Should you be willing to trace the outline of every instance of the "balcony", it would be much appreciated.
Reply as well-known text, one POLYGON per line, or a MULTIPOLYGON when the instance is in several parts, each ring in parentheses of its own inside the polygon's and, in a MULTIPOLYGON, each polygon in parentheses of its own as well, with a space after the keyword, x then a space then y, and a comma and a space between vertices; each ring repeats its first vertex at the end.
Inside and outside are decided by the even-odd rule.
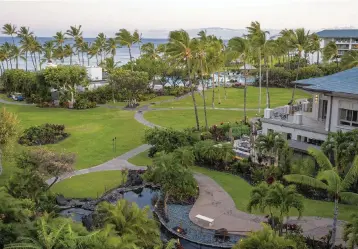
POLYGON ((327 135, 328 133, 325 129, 325 121, 319 121, 313 117, 313 113, 311 112, 309 102, 298 106, 293 106, 294 114, 290 114, 290 106, 281 107, 274 109, 270 111, 265 109, 265 116, 261 121, 271 124, 278 125, 291 128, 296 129, 323 134, 327 135))

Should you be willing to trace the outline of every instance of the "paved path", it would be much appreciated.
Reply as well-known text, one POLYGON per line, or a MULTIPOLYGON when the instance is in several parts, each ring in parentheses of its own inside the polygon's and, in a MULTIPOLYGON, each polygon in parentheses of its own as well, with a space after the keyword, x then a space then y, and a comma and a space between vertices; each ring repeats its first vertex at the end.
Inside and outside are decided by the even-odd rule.
MULTIPOLYGON (((237 210, 234 202, 229 194, 218 184, 214 180, 207 176, 202 174, 196 173, 195 175, 199 188, 199 197, 195 203, 189 214, 189 217, 192 222, 207 229, 216 229, 225 228, 229 231, 236 234, 247 235, 248 232, 260 230, 262 227, 260 223, 268 220, 263 217, 264 216, 250 214, 237 210), (194 216, 200 214, 214 219, 214 224, 210 227, 200 221, 198 222, 194 216)), ((328 234, 329 231, 332 227, 333 220, 329 218, 313 217, 303 217, 298 220, 297 217, 290 217, 289 223, 301 225, 304 235, 318 239, 328 234)), ((343 221, 338 221, 336 244, 345 244, 342 238, 342 235, 344 223, 343 221)))
POLYGON ((36 104, 29 104, 25 102, 23 102, 15 101, 17 102, 13 101, 8 101, 0 98, 0 103, 12 105, 16 105, 27 106, 33 106, 36 104))

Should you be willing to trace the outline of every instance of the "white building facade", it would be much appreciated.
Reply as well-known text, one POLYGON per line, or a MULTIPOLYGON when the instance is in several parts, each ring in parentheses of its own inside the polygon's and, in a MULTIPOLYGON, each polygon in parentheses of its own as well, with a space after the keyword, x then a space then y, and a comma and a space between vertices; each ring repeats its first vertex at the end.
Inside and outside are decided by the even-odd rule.
POLYGON ((299 100, 294 106, 292 111, 290 106, 286 106, 274 109, 266 109, 264 118, 261 119, 262 123, 262 133, 267 134, 271 131, 282 133, 284 138, 288 139, 291 147, 301 150, 305 150, 310 146, 320 146, 326 139, 329 132, 348 131, 358 128, 358 68, 354 68, 349 70, 332 75, 318 78, 296 81, 297 86, 304 89, 312 94, 312 98, 304 100, 299 100))
POLYGON ((330 41, 334 41, 337 44, 338 50, 339 55, 343 55, 346 51, 353 50, 358 50, 358 29, 337 29, 333 30, 323 30, 319 32, 317 32, 317 34, 321 39, 321 48, 324 48, 330 41))

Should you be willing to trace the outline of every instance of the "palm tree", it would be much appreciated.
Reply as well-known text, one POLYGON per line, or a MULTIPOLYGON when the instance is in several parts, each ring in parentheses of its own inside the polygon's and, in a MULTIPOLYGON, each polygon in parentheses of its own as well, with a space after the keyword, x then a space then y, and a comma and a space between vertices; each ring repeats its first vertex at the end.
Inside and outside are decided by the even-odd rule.
POLYGON ((105 58, 105 60, 100 64, 106 72, 110 73, 112 71, 116 68, 119 63, 120 62, 115 62, 113 58, 114 57, 108 57, 110 58, 105 58))
POLYGON ((230 39, 228 43, 228 50, 233 54, 233 58, 240 59, 244 64, 244 85, 245 83, 244 90, 244 122, 246 125, 247 121, 247 112, 246 108, 247 104, 247 84, 246 80, 247 78, 247 74, 246 65, 250 58, 251 54, 251 46, 249 40, 245 38, 237 37, 233 37, 235 38, 230 39))
POLYGON ((69 28, 65 33, 67 35, 73 38, 78 38, 76 37, 82 36, 81 26, 82 27, 80 24, 77 28, 77 25, 73 26, 70 26, 70 30, 69 28))
POLYGON ((44 54, 42 62, 48 62, 52 61, 52 60, 54 57, 54 52, 55 48, 54 41, 52 40, 45 42, 42 49, 44 54))
POLYGON ((336 62, 337 68, 339 64, 338 57, 339 59, 339 57, 337 44, 333 41, 330 41, 323 49, 323 60, 326 61, 335 60, 336 62))
POLYGON ((349 222, 345 224, 343 236, 344 239, 347 243, 348 248, 350 249, 354 249, 356 245, 357 247, 358 245, 358 216, 357 214, 353 214, 349 222))
POLYGON ((16 25, 12 25, 11 23, 6 23, 8 24, 4 24, 3 28, 2 33, 3 34, 11 36, 13 44, 14 46, 15 44, 14 38, 15 37, 13 36, 17 34, 16 28, 17 29, 16 25))
POLYGON ((139 34, 137 30, 136 29, 132 35, 128 30, 124 29, 120 29, 115 35, 116 35, 116 39, 121 46, 126 46, 128 49, 129 53, 129 57, 131 64, 131 68, 133 72, 132 58, 133 59, 131 51, 131 47, 135 44, 139 42, 140 42, 140 38, 139 34))
POLYGON ((12 68, 12 45, 10 43, 6 42, 2 45, 3 50, 5 54, 7 66, 7 68, 9 68, 8 65, 9 62, 11 70, 12 68))
POLYGON ((131 203, 126 200, 121 199, 114 205, 107 202, 101 202, 97 208, 97 211, 102 219, 103 223, 113 225, 116 232, 117 232, 118 236, 122 236, 134 234, 137 236, 137 241, 134 243, 140 248, 151 248, 158 245, 161 245, 160 234, 159 226, 155 220, 148 217, 149 211, 149 205, 142 209, 140 209, 136 203, 131 203))
MULTIPOLYGON (((66 39, 65 35, 61 30, 60 32, 56 32, 56 35, 52 37, 55 39, 55 42, 57 46, 59 49, 59 51, 63 51, 63 45, 66 39)), ((62 62, 64 62, 64 61, 63 57, 64 58, 62 55, 62 62)))
POLYGON ((96 43, 94 43, 89 47, 88 54, 90 57, 90 59, 94 57, 95 55, 96 59, 96 64, 98 65, 100 64, 98 59, 99 49, 99 48, 96 43))
POLYGON ((194 44, 193 40, 190 39, 189 35, 186 31, 182 30, 177 30, 179 31, 174 31, 170 32, 169 37, 169 41, 166 52, 169 57, 175 62, 176 62, 178 66, 184 66, 186 69, 188 78, 189 86, 191 90, 192 99, 193 103, 196 122, 196 128, 198 131, 200 127, 199 122, 197 107, 194 90, 194 87, 191 80, 192 68, 193 52, 194 44))
MULTIPOLYGON (((294 31, 292 30, 288 31, 290 47, 295 48, 298 53, 298 62, 296 74, 296 81, 298 80, 300 65, 301 60, 303 51, 305 54, 305 59, 306 57, 306 53, 308 50, 310 38, 310 31, 306 32, 304 28, 299 28, 294 31)), ((291 107, 293 105, 296 87, 296 83, 292 93, 291 103, 291 107)))
POLYGON ((141 56, 150 58, 151 59, 156 60, 160 58, 160 52, 158 47, 154 47, 156 46, 152 43, 150 42, 148 43, 146 43, 141 46, 141 56))
POLYGON ((285 141, 282 137, 280 133, 274 132, 270 132, 266 135, 259 135, 255 142, 255 147, 258 151, 261 154, 265 155, 269 155, 270 157, 271 165, 272 163, 272 158, 276 158, 274 160, 274 165, 277 165, 278 161, 278 157, 280 149, 282 149, 285 143, 285 141))
POLYGON ((73 53, 72 46, 70 44, 66 44, 64 47, 64 57, 69 57, 70 59, 70 65, 72 65, 72 57, 73 53))
POLYGON ((247 36, 249 39, 253 47, 257 48, 258 53, 259 67, 259 113, 261 113, 261 95, 262 75, 261 71, 262 51, 263 47, 266 42, 266 35, 269 32, 261 30, 261 26, 259 22, 255 21, 256 22, 251 22, 251 26, 247 27, 248 31, 248 35, 247 36))
POLYGON ((315 158, 321 170, 315 178, 309 176, 303 175, 299 175, 293 174, 284 176, 286 181, 306 185, 314 188, 318 188, 326 190, 334 199, 334 208, 333 223, 331 243, 333 249, 335 245, 337 225, 338 213, 338 204, 340 199, 348 203, 358 204, 358 194, 350 192, 347 192, 351 186, 356 180, 358 175, 358 156, 356 156, 353 162, 351 167, 345 177, 342 180, 339 175, 337 167, 334 167, 330 161, 325 154, 321 151, 317 149, 311 148, 308 153, 315 158))
POLYGON ((94 42, 98 48, 99 49, 98 53, 99 52, 101 60, 101 64, 103 62, 104 58, 104 54, 106 50, 106 43, 107 39, 104 33, 99 33, 96 38, 94 42))
POLYGON ((113 61, 116 54, 117 48, 117 43, 115 39, 116 38, 110 38, 107 40, 106 47, 106 52, 111 54, 113 61))
POLYGON ((248 237, 244 239, 239 241, 233 248, 234 249, 285 249, 289 248, 296 249, 296 243, 293 241, 280 236, 267 225, 263 224, 263 229, 256 232, 254 232, 250 233, 248 237))
POLYGON ((319 63, 319 57, 321 49, 320 48, 320 41, 321 41, 319 37, 316 33, 314 33, 310 36, 309 49, 310 50, 312 54, 317 53, 317 66, 319 63))
POLYGON ((351 50, 344 53, 341 59, 341 63, 342 67, 346 68, 347 69, 358 66, 358 51, 356 50, 351 50))
MULTIPOLYGON (((83 60, 83 51, 82 49, 84 45, 84 38, 82 36, 78 36, 76 37, 75 38, 75 45, 74 43, 75 51, 75 56, 77 53, 78 59, 78 63, 81 64, 81 58, 82 57, 83 60), (80 51, 82 54, 82 56, 81 56, 80 55, 80 51)), ((83 61, 82 59, 82 63, 83 65, 83 61)))

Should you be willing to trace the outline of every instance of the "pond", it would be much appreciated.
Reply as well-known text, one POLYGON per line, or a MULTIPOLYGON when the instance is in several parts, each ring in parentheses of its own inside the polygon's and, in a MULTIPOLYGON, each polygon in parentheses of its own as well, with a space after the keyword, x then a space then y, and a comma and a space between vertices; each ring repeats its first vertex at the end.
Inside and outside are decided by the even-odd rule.
MULTIPOLYGON (((184 239, 180 239, 180 243, 186 249, 213 249, 217 248, 228 247, 228 243, 232 245, 242 237, 240 236, 230 236, 230 238, 227 242, 220 243, 214 240, 214 231, 212 230, 202 229, 190 221, 189 217, 189 213, 192 206, 190 205, 187 206, 168 204, 168 213, 170 218, 169 222, 165 224, 169 229, 179 225, 187 231, 187 238, 191 240, 206 244, 215 245, 218 247, 201 245, 184 239)), ((154 196, 159 194, 159 189, 143 188, 134 190, 123 193, 123 198, 131 202, 135 202, 141 209, 148 205, 153 211, 152 199, 154 196)), ((81 222, 83 217, 88 215, 92 212, 90 211, 79 208, 73 208, 61 211, 60 215, 68 216, 72 215, 72 219, 81 222)), ((161 229, 161 237, 166 240, 173 238, 177 239, 177 236, 173 235, 163 226, 161 229)))

